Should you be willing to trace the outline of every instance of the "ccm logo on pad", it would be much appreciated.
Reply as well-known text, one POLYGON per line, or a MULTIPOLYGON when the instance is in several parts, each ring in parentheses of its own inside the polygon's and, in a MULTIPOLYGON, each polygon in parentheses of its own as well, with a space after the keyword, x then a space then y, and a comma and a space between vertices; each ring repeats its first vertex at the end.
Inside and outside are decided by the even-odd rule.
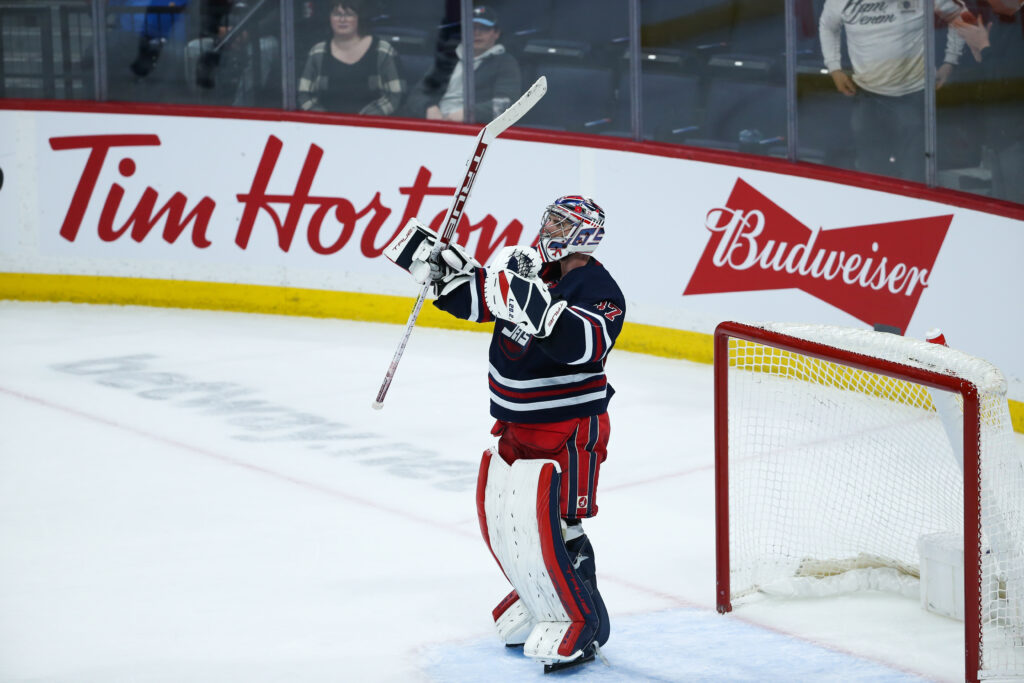
POLYGON ((712 234, 682 295, 785 289, 798 289, 832 305, 868 324, 884 323, 905 330, 930 279, 932 269, 953 216, 947 215, 825 230, 807 227, 744 181, 738 178, 725 206, 711 209, 705 216, 705 226, 712 234))

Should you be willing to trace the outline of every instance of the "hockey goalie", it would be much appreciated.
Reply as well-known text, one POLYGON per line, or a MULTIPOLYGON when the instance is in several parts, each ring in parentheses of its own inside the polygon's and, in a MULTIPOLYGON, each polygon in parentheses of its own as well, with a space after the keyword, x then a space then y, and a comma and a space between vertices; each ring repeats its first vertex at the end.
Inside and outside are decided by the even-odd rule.
POLYGON ((492 612, 499 637, 510 647, 522 646, 525 655, 544 665, 545 673, 594 660, 610 635, 608 614, 597 586, 594 553, 581 521, 597 514, 596 492, 600 465, 605 460, 609 432, 608 403, 614 392, 605 375, 605 361, 622 328, 625 312, 624 296, 606 268, 591 255, 604 236, 605 212, 590 198, 565 195, 546 207, 535 247, 513 246, 502 249, 488 267, 481 266, 460 246, 451 242, 430 262, 437 235, 413 218, 388 246, 385 256, 410 272, 420 284, 433 283, 436 307, 460 319, 495 324, 489 350, 490 411, 496 421, 491 433, 498 438, 497 445, 483 452, 476 496, 482 536, 513 589, 492 612))

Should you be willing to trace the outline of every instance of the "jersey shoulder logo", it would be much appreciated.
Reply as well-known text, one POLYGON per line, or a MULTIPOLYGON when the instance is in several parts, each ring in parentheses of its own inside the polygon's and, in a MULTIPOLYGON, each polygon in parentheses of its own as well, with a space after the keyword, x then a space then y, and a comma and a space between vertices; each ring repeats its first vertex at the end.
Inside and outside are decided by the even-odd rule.
POLYGON ((510 360, 518 360, 525 355, 531 344, 533 337, 524 329, 518 325, 514 326, 507 324, 503 324, 499 331, 500 336, 498 343, 504 356, 510 360))

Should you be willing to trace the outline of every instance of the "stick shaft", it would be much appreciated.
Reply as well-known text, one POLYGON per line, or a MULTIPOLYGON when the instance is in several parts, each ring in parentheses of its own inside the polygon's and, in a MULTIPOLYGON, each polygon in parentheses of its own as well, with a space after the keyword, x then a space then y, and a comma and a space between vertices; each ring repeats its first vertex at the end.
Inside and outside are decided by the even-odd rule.
POLYGON ((409 317, 404 334, 397 348, 375 400, 374 407, 379 409, 383 403, 409 339, 416 320, 421 309, 430 286, 429 283, 423 286, 409 317))
MULTIPOLYGON (((440 252, 450 243, 458 226, 485 153, 490 142, 521 118, 546 93, 546 80, 542 75, 516 102, 481 130, 476 139, 476 147, 469 159, 464 177, 446 214, 441 235, 432 248, 430 258, 434 261, 440 252)), ((404 333, 378 392, 373 408, 380 409, 389 389, 430 286, 429 282, 423 286, 407 322, 404 333)))

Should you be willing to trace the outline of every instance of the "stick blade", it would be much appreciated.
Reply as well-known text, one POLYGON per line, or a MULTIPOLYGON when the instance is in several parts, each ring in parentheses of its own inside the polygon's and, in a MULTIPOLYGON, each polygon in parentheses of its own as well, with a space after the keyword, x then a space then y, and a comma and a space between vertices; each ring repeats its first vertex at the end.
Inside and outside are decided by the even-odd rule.
POLYGON ((519 99, 495 119, 485 126, 483 139, 486 143, 498 136, 522 118, 544 95, 547 91, 546 77, 541 75, 519 99))

